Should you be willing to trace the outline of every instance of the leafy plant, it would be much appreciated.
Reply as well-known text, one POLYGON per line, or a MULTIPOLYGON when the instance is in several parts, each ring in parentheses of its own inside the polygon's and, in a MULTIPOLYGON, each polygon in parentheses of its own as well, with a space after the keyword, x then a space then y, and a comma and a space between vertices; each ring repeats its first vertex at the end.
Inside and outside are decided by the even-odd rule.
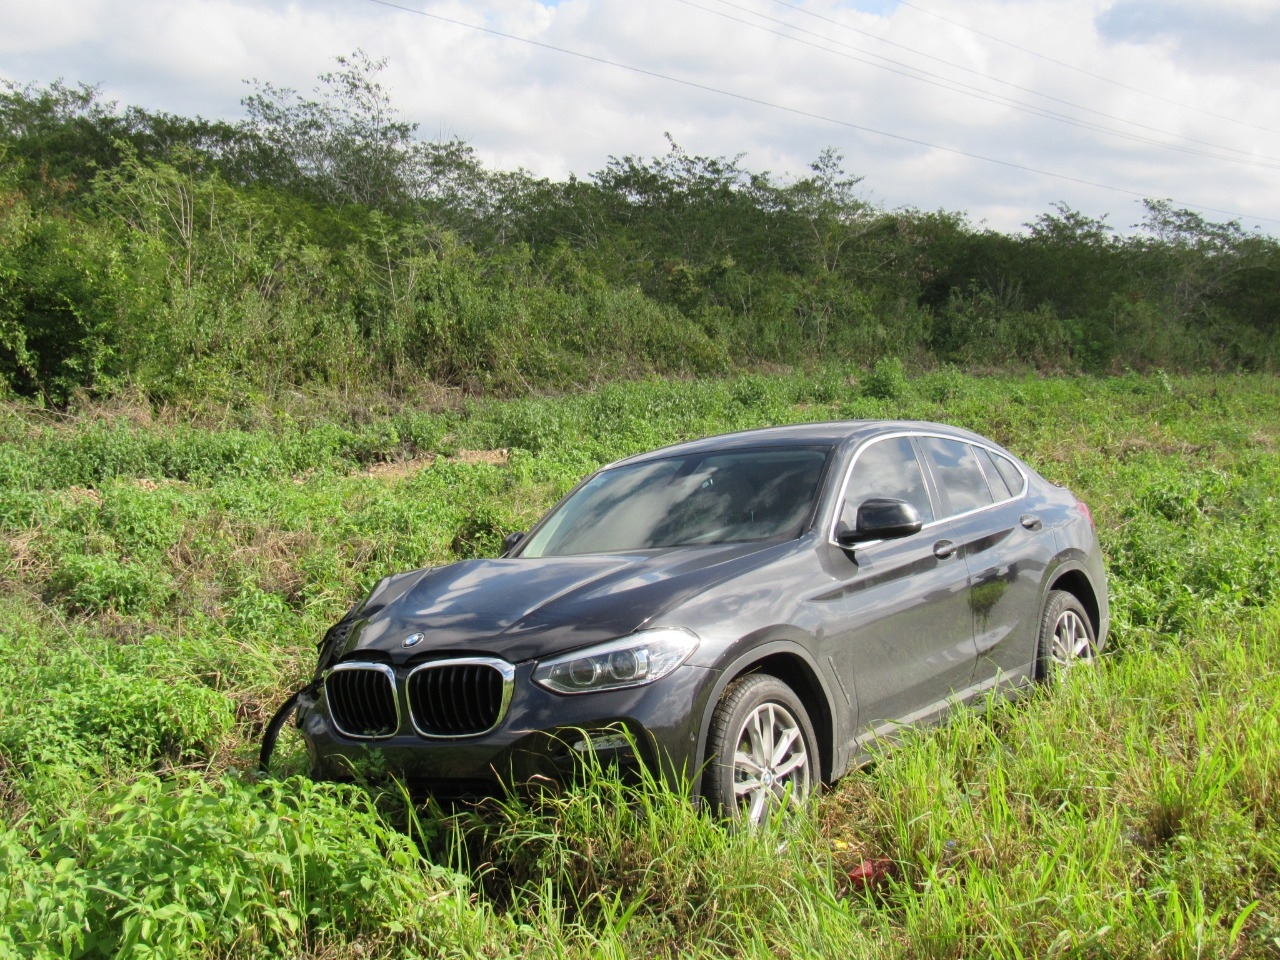
POLYGON ((902 360, 895 357, 878 360, 872 371, 863 378, 861 385, 862 396, 883 400, 900 400, 905 397, 909 388, 902 360))

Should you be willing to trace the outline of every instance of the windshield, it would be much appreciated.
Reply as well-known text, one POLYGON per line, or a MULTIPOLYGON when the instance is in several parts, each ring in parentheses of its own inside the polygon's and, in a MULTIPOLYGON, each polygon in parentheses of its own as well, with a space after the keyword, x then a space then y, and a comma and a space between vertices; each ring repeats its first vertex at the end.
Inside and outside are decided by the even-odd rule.
POLYGON ((518 553, 524 557, 544 557, 798 537, 810 515, 829 448, 811 446, 689 455, 606 469, 588 480, 530 536, 518 553))

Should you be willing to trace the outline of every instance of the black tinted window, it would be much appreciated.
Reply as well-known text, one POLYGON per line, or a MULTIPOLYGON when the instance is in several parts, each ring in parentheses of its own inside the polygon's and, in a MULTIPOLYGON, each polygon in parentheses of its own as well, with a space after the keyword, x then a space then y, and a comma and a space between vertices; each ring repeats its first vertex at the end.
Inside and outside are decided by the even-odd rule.
POLYGON ((979 459, 993 498, 997 501, 1008 499, 1012 495, 1003 476, 998 470, 989 451, 979 447, 973 447, 979 459))
POLYGON ((922 445, 930 459, 944 498, 949 516, 986 506, 993 502, 991 492, 972 448, 964 442, 933 437, 921 439, 922 445))
POLYGON ((991 457, 999 473, 1010 492, 1014 496, 1021 494, 1024 484, 1024 478, 1015 464, 1008 458, 992 452, 991 457))
POLYGON ((809 518, 828 453, 826 448, 806 447, 689 455, 622 466, 603 471, 587 481, 536 530, 518 552, 525 557, 560 556, 799 536, 809 518))
POLYGON ((872 498, 890 498, 902 500, 911 504, 919 511, 922 521, 927 523, 933 520, 933 512, 923 474, 910 438, 899 437, 873 442, 859 453, 846 492, 841 520, 848 530, 855 528, 857 507, 866 500, 872 498))

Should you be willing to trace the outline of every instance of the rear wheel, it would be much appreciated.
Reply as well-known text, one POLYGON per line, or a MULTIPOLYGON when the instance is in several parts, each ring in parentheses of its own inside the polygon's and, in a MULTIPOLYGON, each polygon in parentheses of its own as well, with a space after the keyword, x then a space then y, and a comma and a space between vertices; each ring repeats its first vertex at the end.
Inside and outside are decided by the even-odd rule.
POLYGON ((1043 680, 1051 680, 1061 676, 1070 668, 1080 663, 1092 662, 1096 652, 1096 643, 1092 624, 1084 607, 1074 595, 1066 591, 1050 591, 1041 620, 1038 648, 1038 675, 1043 680))
POLYGON ((767 674, 751 674, 734 681, 725 691, 713 713, 708 746, 710 759, 705 784, 707 796, 724 815, 753 824, 761 824, 784 804, 797 806, 817 787, 818 769, 815 735, 806 711, 790 686, 767 674))

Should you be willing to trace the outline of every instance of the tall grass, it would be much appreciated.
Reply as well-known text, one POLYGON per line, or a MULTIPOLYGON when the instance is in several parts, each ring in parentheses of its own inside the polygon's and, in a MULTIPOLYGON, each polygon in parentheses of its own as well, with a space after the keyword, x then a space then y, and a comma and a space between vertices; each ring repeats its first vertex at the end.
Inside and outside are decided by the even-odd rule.
POLYGON ((985 715, 965 714, 943 730, 922 734, 827 799, 878 854, 897 864, 882 906, 899 913, 914 956, 958 956, 977 949, 989 956, 1041 956, 1072 951, 1120 956, 1227 956, 1248 944, 1247 929, 1257 953, 1274 947, 1258 920, 1276 915, 1277 895, 1274 871, 1280 835, 1273 785, 1277 775, 1278 677, 1264 666, 1280 654, 1280 618, 1273 614, 1233 628, 1203 624, 1194 642, 1134 642, 1093 671, 1079 671, 1023 704, 994 703, 985 715))

